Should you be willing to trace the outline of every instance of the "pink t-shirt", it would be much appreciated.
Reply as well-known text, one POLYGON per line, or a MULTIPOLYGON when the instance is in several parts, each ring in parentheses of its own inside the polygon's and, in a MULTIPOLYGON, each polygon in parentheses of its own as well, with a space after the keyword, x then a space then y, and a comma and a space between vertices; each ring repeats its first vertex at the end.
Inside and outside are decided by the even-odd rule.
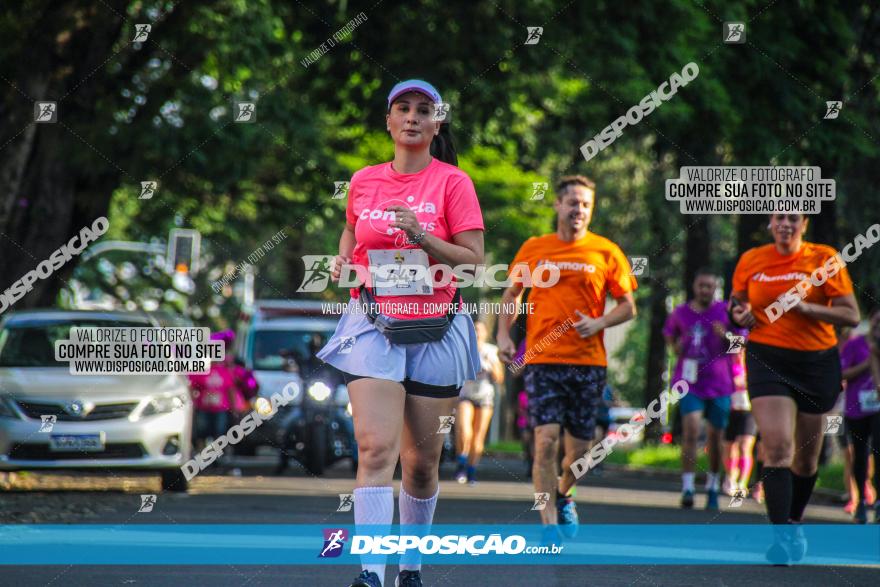
MULTIPOLYGON (((352 257, 352 264, 369 269, 368 251, 420 248, 406 243, 407 236, 404 231, 390 227, 396 216, 393 212, 384 212, 387 206, 407 206, 413 211, 425 231, 446 242, 451 242, 453 235, 464 231, 484 229, 481 211, 473 184, 468 175, 457 167, 433 158, 429 165, 417 173, 401 174, 394 170, 390 162, 364 168, 355 173, 350 182, 346 214, 347 222, 355 226, 356 245, 352 257)), ((376 301, 381 304, 383 313, 389 316, 403 318, 418 318, 442 315, 446 312, 431 311, 451 302, 456 287, 453 280, 449 285, 434 288, 431 295, 376 296, 376 301)), ((429 262, 432 267, 439 261, 429 256, 429 262)), ((351 295, 357 299, 359 291, 352 288, 351 295)))
POLYGON ((230 401, 230 389, 234 395, 236 411, 244 411, 247 407, 246 393, 253 397, 258 386, 252 374, 248 371, 236 365, 228 365, 222 362, 212 363, 209 373, 205 374, 188 374, 193 392, 193 401, 195 410, 214 413, 227 411, 231 410, 230 401))

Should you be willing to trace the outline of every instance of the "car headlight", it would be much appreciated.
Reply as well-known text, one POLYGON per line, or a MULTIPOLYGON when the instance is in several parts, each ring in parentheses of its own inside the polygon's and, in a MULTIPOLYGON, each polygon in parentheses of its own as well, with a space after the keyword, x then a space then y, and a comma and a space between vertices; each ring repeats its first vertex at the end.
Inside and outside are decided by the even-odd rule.
POLYGON ((326 401, 331 396, 331 390, 327 384, 322 381, 315 381, 308 387, 308 395, 318 402, 326 401))
POLYGON ((172 411, 185 407, 184 395, 176 395, 164 397, 153 397, 141 412, 140 416, 144 417, 173 412, 172 411))

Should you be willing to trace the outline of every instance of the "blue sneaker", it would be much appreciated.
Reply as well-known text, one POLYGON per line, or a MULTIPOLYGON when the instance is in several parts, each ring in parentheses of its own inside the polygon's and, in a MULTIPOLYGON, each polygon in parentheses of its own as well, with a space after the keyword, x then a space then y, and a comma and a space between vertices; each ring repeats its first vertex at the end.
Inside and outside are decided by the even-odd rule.
POLYGON ((424 587, 421 578, 420 571, 402 570, 399 574, 395 581, 395 587, 424 587))
POLYGON ((694 491, 690 490, 684 490, 682 493, 680 504, 682 508, 687 509, 691 509, 694 504, 694 491))
POLYGON ((786 549, 792 561, 797 562, 801 561, 805 556, 807 551, 808 545, 803 529, 800 523, 792 522, 789 527, 789 531, 786 536, 787 540, 786 549))
POLYGON ((765 555, 768 562, 775 566, 790 566, 790 560, 787 549, 786 549, 782 540, 777 538, 767 551, 765 555))
POLYGON ((566 538, 575 538, 578 532, 579 517, 578 516, 575 501, 569 496, 562 496, 557 499, 557 520, 559 532, 566 538))
POLYGON ((768 550, 766 554, 767 560, 775 566, 789 566, 793 563, 801 561, 804 557, 807 551, 807 542, 802 527, 798 524, 773 525, 774 539, 774 543, 768 550))
POLYGON ((719 509, 718 496, 718 490, 709 490, 707 493, 706 510, 716 511, 719 509))
POLYGON ((548 525, 543 527, 542 532, 540 546, 561 545, 561 537, 557 526, 553 525, 548 525))
POLYGON ((459 483, 464 484, 467 480, 466 474, 467 464, 467 457, 463 455, 459 455, 456 460, 457 462, 456 470, 454 476, 455 480, 459 483))
POLYGON ((382 583, 378 575, 374 572, 363 570, 354 580, 349 587, 382 587, 382 583))

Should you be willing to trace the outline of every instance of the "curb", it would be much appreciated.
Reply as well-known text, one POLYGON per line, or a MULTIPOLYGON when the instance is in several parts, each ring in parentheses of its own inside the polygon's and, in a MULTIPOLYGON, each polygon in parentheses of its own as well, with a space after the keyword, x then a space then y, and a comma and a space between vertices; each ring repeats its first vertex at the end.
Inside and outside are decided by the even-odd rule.
MULTIPOLYGON (((680 481, 680 473, 676 471, 662 468, 604 463, 604 467, 608 472, 623 473, 634 477, 675 482, 680 481)), ((816 488, 813 492, 813 500, 824 505, 843 505, 839 498, 840 492, 834 489, 822 488, 816 488)), ((504 452, 487 452, 483 454, 498 459, 504 459, 521 460, 521 458, 504 452)))
MULTIPOLYGON (((609 464, 604 465, 608 470, 613 471, 624 472, 628 474, 632 474, 641 478, 650 477, 654 479, 660 479, 672 481, 678 481, 680 478, 680 472, 665 469, 650 467, 639 467, 631 465, 609 464)), ((837 490, 825 488, 815 488, 812 495, 817 498, 825 505, 842 505, 839 499, 840 494, 837 490)))

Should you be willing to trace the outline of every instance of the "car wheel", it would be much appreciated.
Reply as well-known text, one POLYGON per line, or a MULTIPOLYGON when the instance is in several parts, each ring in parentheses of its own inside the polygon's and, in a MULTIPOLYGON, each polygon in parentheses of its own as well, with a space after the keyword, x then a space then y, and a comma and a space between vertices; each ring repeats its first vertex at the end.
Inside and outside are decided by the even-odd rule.
POLYGON ((188 481, 180 469, 176 468, 171 470, 165 470, 161 471, 162 491, 178 492, 186 492, 188 489, 188 481))
POLYGON ((321 423, 310 427, 307 443, 305 458, 305 466, 308 471, 317 476, 323 474, 326 464, 327 442, 327 432, 325 427, 321 423))

